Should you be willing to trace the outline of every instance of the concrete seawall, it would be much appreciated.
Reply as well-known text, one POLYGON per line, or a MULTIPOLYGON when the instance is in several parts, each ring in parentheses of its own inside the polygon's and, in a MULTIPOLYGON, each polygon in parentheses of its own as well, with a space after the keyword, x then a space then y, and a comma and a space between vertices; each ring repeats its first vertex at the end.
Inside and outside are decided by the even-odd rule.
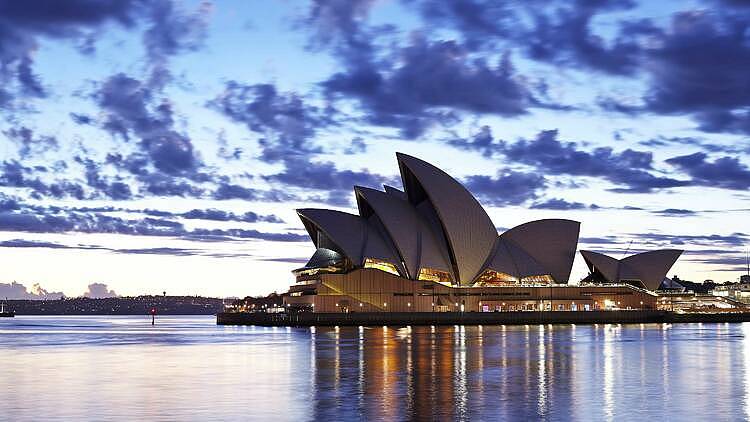
POLYGON ((300 313, 296 315, 256 313, 217 313, 217 325, 297 326, 348 326, 413 325, 488 325, 549 324, 652 323, 706 322, 741 322, 750 321, 750 313, 699 313, 681 314, 667 311, 645 310, 622 310, 618 311, 591 311, 499 312, 445 312, 435 313, 431 312, 409 313, 371 312, 349 313, 300 313))

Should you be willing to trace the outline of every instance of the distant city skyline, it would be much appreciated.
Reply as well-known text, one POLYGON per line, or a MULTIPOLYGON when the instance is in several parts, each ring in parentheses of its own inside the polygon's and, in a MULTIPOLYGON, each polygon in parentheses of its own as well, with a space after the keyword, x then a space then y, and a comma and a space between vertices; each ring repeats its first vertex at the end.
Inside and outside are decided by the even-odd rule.
MULTIPOLYGON (((737 281, 746 271, 746 250, 750 243, 750 142, 750 7, 730 0, 648 2, 631 0, 522 2, 409 0, 352 0, 293 2, 86 0, 22 2, 0 0, 0 281, 78 297, 95 282, 120 295, 154 294, 242 296, 284 291, 294 279, 290 271, 304 264, 315 249, 293 209, 320 207, 356 212, 351 186, 401 185, 394 162, 397 151, 429 161, 458 179, 480 200, 500 232, 533 219, 564 218, 582 222, 579 247, 616 257, 661 247, 686 250, 667 276, 691 280, 737 281)), ((587 268, 577 253, 570 280, 583 279, 587 268)))

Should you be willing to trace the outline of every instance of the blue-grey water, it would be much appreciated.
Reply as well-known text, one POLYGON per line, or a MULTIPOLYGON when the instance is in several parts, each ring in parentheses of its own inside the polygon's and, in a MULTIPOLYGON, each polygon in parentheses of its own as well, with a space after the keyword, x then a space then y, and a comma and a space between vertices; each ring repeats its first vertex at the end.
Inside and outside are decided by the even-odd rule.
POLYGON ((20 317, 0 320, 0 420, 125 420, 252 420, 273 421, 296 420, 594 420, 750 420, 750 324, 692 324, 495 326, 437 327, 316 328, 219 327, 213 317, 159 317, 154 328, 147 317, 20 317))

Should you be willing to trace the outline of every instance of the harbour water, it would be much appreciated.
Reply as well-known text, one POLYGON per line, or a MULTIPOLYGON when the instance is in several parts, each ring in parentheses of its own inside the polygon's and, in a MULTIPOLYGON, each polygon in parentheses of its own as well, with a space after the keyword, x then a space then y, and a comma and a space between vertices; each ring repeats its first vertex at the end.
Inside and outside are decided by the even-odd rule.
POLYGON ((0 420, 276 420, 540 420, 750 420, 750 324, 678 324, 497 326, 289 328, 215 326, 215 317, 160 317, 152 328, 149 317, 19 317, 0 321, 0 420))

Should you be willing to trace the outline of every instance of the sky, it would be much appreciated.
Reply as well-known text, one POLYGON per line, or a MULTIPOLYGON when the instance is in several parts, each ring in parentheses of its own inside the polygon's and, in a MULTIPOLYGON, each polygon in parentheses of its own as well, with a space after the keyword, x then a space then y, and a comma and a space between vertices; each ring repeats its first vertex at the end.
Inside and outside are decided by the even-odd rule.
MULTIPOLYGON (((315 250, 294 210, 303 207, 333 208, 356 213, 352 186, 400 185, 395 153, 403 152, 431 162, 463 183, 484 205, 499 231, 539 218, 565 218, 582 222, 579 247, 619 257, 660 247, 686 250, 669 274, 688 280, 736 281, 745 271, 745 253, 750 241, 750 4, 737 0, 671 1, 600 0, 520 1, 467 0, 197 1, 145 0, 0 0, 0 296, 182 294, 239 297, 285 291, 294 280, 290 271, 304 264, 315 250)), ((586 276, 586 266, 577 255, 570 281, 586 276)))

